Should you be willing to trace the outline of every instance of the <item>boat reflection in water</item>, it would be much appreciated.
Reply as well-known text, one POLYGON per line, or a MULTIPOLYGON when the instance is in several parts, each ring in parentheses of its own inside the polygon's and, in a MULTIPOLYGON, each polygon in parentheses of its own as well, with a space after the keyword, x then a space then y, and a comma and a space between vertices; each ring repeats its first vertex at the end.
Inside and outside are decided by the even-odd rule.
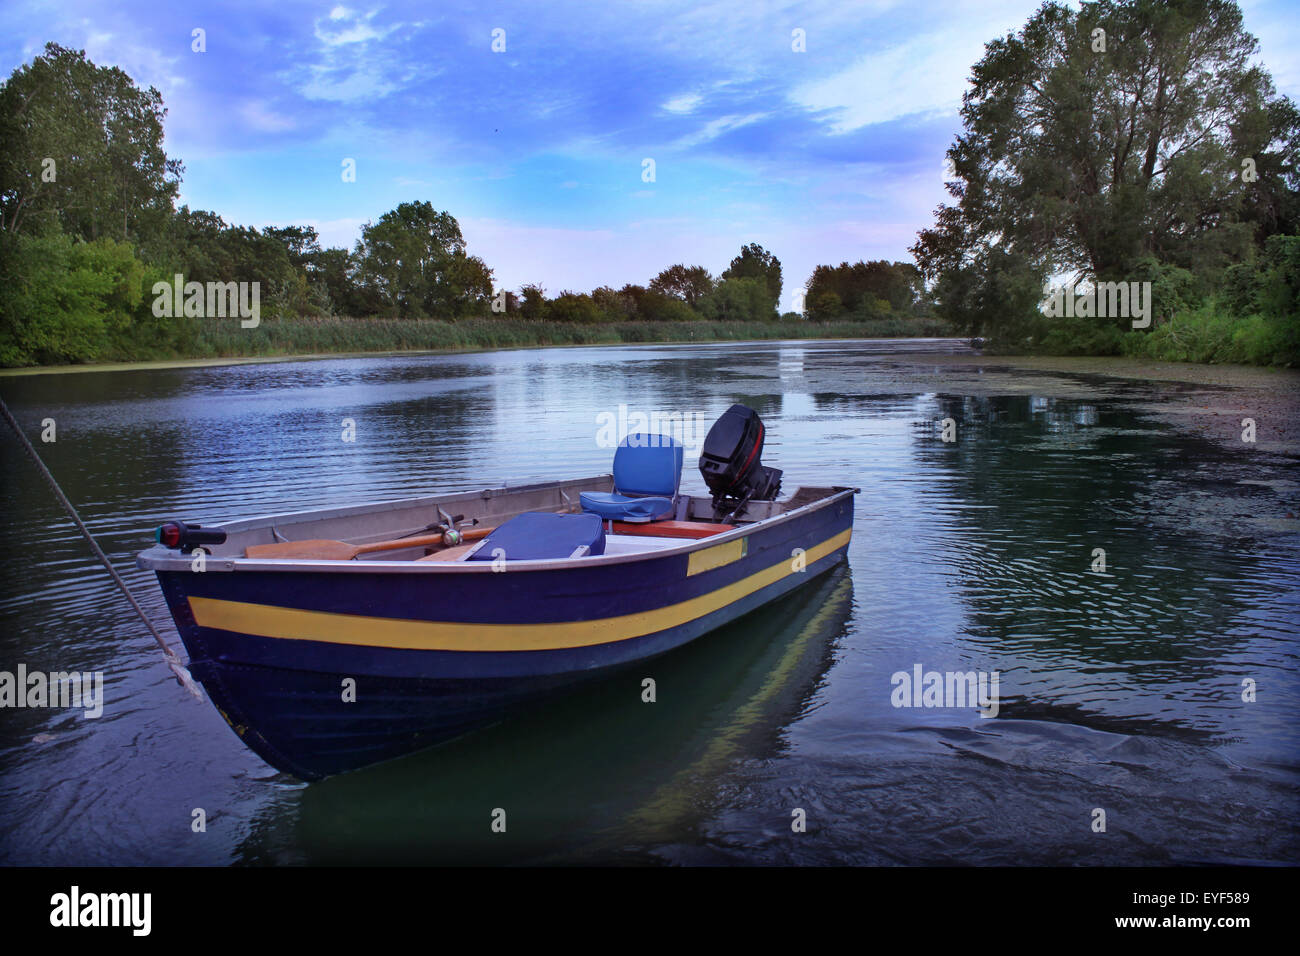
MULTIPOLYGON (((782 733, 806 711, 831 664, 833 647, 845 633, 854 600, 850 568, 844 562, 791 594, 629 674, 602 681, 448 745, 302 787, 294 800, 286 801, 258 820, 239 850, 239 862, 254 864, 652 862, 638 847, 695 840, 693 835, 728 771, 744 761, 769 758, 780 752, 782 733), (654 680, 655 702, 644 702, 646 678, 654 680), (504 811, 505 832, 494 831, 495 811, 504 811)), ((789 814, 789 808, 773 808, 774 818, 789 814)))

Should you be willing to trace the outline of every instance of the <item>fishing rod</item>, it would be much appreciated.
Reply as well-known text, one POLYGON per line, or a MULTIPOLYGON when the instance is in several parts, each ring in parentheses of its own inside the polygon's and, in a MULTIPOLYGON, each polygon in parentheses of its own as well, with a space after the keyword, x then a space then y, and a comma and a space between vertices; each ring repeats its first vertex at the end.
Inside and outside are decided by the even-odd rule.
POLYGON ((157 642, 178 682, 197 699, 202 700, 203 696, 186 668, 152 623, 126 584, 96 541, 28 439, 4 402, 0 398, 0 412, 19 439, 26 452, 35 464, 57 498, 95 554, 157 642))

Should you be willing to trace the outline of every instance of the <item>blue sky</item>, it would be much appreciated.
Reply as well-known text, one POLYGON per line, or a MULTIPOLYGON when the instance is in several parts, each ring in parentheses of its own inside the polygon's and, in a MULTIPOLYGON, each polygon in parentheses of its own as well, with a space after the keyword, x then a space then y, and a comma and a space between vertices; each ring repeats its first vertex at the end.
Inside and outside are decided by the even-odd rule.
MULTIPOLYGON (((327 244, 352 246, 362 224, 406 200, 427 200, 459 219, 471 252, 485 259, 504 288, 537 281, 551 293, 646 281, 675 261, 722 271, 744 242, 759 242, 784 262, 786 309, 816 264, 879 258, 908 259, 907 248, 943 200, 943 153, 960 127, 957 112, 967 76, 987 40, 1023 25, 1039 0, 951 2, 876 0, 833 3, 553 2, 440 4, 387 2, 109 3, 73 0, 55 4, 7 2, 0 12, 0 67, 6 75, 52 41, 83 50, 99 65, 116 65, 162 93, 168 109, 165 148, 185 163, 181 200, 247 226, 311 224, 327 244), (192 51, 194 29, 205 30, 206 53, 192 51), (355 160, 356 182, 343 182, 343 160, 355 160), (504 30, 505 52, 493 52, 493 30, 504 30), (806 53, 792 50, 795 29, 804 31, 806 53), (642 181, 645 159, 654 160, 655 182, 642 181)), ((1282 93, 1300 100, 1300 22, 1294 0, 1242 2, 1247 28, 1261 40, 1261 58, 1282 93)))

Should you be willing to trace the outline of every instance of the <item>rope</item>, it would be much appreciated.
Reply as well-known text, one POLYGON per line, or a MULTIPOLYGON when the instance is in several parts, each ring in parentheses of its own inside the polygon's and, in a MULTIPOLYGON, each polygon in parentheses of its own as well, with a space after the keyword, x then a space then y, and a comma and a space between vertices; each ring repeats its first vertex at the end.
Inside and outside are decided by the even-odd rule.
POLYGON ((188 671, 152 623, 126 584, 96 541, 41 459, 4 402, 0 398, 0 411, 41 473, 50 488, 88 543, 95 554, 146 626, 163 652, 169 666, 179 683, 197 699, 202 700, 202 695, 188 671))

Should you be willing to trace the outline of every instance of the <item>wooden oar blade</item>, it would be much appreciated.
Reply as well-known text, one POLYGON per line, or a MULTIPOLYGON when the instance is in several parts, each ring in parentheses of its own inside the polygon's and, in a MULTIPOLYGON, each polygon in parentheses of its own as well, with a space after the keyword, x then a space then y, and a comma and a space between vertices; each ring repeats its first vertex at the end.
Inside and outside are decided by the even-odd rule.
POLYGON ((323 560, 351 560, 358 552, 358 546, 339 541, 320 539, 307 540, 248 546, 245 552, 247 558, 270 559, 323 560))

